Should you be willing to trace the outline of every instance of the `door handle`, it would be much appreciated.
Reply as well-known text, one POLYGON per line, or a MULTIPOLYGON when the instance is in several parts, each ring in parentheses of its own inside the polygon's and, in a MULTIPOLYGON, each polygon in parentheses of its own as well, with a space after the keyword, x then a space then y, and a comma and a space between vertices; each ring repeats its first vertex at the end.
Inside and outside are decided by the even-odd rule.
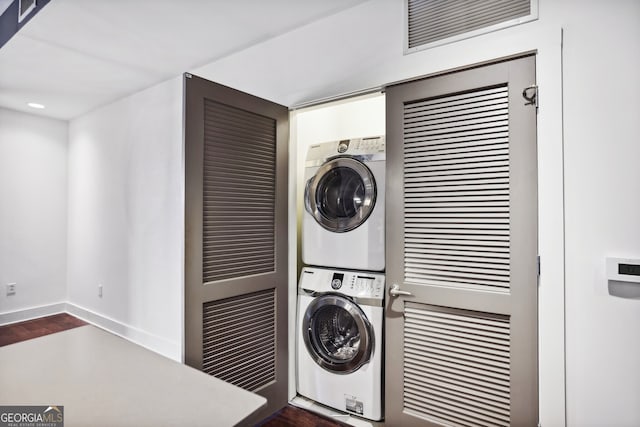
POLYGON ((306 182, 304 192, 304 197, 303 195, 305 208, 312 216, 314 213, 311 207, 311 202, 309 198, 310 196, 309 192, 310 190, 311 183, 313 179, 313 177, 306 182))
POLYGON ((393 284, 389 290, 389 294, 393 297, 402 296, 412 296, 412 293, 407 291, 400 290, 400 286, 396 284, 393 284))

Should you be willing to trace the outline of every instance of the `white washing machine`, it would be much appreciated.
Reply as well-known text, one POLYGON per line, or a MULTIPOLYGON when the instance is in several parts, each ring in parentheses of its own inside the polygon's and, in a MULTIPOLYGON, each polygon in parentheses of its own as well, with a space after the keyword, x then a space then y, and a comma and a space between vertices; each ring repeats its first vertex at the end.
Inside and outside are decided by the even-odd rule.
POLYGON ((384 275, 379 273, 359 272, 305 267, 302 272, 298 292, 297 341, 297 390, 299 394, 329 407, 375 421, 383 419, 382 383, 383 379, 383 303, 385 284, 384 275))
POLYGON ((383 136, 369 137, 323 143, 310 146, 305 163, 305 208, 302 227, 302 258, 304 263, 308 265, 359 270, 382 271, 385 267, 385 238, 384 234, 385 208, 385 140, 383 136))

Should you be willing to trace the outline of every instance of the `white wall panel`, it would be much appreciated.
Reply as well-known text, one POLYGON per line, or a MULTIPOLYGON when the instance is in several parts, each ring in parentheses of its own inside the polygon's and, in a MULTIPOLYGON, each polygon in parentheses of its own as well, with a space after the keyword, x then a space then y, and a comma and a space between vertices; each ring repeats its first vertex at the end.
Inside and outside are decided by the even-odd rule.
POLYGON ((69 172, 69 303, 121 324, 124 336, 129 331, 140 331, 146 336, 141 343, 177 360, 181 358, 182 335, 183 255, 183 187, 184 183, 182 151, 182 79, 178 77, 70 121, 69 172), (103 297, 98 297, 98 284, 103 284, 103 297))
POLYGON ((590 0, 582 2, 566 16, 565 33, 564 91, 565 105, 566 234, 567 380, 567 422, 568 426, 593 427, 607 425, 625 427, 640 426, 640 331, 640 285, 631 285, 628 293, 617 292, 620 282, 610 287, 606 279, 605 256, 640 258, 640 183, 638 123, 640 108, 636 98, 640 90, 638 71, 640 67, 640 2, 629 0, 606 2, 590 0))
POLYGON ((0 322, 22 320, 24 316, 1 316, 6 313, 63 302, 66 297, 67 163, 67 144, 68 126, 66 122, 0 108, 0 322), (6 296, 7 283, 16 283, 16 295, 6 296))

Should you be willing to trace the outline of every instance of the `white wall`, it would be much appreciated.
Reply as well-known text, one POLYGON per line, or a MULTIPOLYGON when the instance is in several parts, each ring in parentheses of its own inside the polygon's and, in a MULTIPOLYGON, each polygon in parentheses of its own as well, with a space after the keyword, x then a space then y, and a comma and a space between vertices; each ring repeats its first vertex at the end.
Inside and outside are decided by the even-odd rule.
POLYGON ((176 360, 181 360, 182 332, 183 257, 183 181, 182 118, 182 78, 175 78, 70 121, 69 154, 69 187, 68 292, 71 312, 93 321, 176 360), (103 296, 98 298, 98 284, 103 284, 103 296))
MULTIPOLYGON (((26 317, 49 314, 47 306, 63 302, 66 298, 67 158, 67 122, 60 121, 0 108, 0 323, 22 320, 26 317), (16 283, 17 293, 13 296, 5 296, 7 283, 16 283), (13 318, 11 312, 22 311, 13 318), (29 310, 41 306, 46 306, 39 310, 29 310)), ((60 311, 59 306, 52 311, 60 311)))
POLYGON ((640 3, 636 0, 619 0, 608 2, 589 0, 567 13, 565 25, 564 90, 565 100, 566 248, 567 382, 567 419, 570 426, 610 426, 623 427, 640 426, 640 285, 633 285, 625 292, 621 292, 623 284, 614 282, 610 293, 605 273, 605 256, 616 256, 640 259, 640 139, 638 132, 640 105, 637 98, 640 93, 640 3))

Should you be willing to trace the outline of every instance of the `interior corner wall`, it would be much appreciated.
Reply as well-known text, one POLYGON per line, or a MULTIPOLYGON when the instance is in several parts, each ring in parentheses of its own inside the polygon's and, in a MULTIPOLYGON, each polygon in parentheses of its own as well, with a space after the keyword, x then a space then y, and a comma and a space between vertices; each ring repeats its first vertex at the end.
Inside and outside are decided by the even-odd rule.
POLYGON ((640 426, 640 284, 609 282, 606 276, 605 257, 614 257, 640 259, 640 139, 638 135, 640 79, 640 2, 632 0, 618 0, 611 2, 590 0, 581 2, 567 14, 564 29, 565 166, 566 208, 566 325, 567 425, 581 427, 615 426, 620 427, 640 426))
POLYGON ((47 307, 63 303, 66 297, 67 161, 67 143, 68 127, 67 122, 0 108, 0 324, 49 313, 47 307), (16 294, 11 296, 6 296, 6 285, 10 283, 16 283, 16 294))
POLYGON ((182 76, 170 80, 71 120, 69 131, 68 276, 68 298, 71 312, 176 360, 182 359, 184 191, 182 116, 182 76), (99 296, 98 285, 102 285, 102 297, 99 296))

